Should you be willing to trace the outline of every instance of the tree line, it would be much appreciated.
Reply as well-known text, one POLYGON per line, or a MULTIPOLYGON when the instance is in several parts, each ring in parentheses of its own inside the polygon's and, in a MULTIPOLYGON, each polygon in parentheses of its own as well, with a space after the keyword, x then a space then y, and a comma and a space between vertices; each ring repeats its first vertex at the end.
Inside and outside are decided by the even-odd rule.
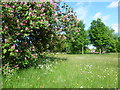
MULTIPOLYGON (((73 38, 72 39, 64 40, 64 43, 60 43, 61 45, 61 47, 58 47, 57 46, 58 50, 56 51, 61 51, 71 53, 80 53, 84 54, 88 49, 89 51, 88 47, 89 49, 88 45, 92 44, 95 48, 96 46, 96 51, 100 53, 100 55, 103 51, 106 52, 118 52, 120 51, 119 47, 120 43, 119 44, 120 38, 120 37, 118 33, 116 34, 113 29, 105 25, 99 17, 97 20, 94 20, 92 21, 90 26, 88 30, 85 30, 85 25, 82 20, 78 21, 77 25, 76 26, 77 30, 71 34, 73 35, 69 36, 73 38), (62 49, 60 50, 59 48, 60 48, 62 49)), ((67 36, 67 34, 64 35, 67 36)))

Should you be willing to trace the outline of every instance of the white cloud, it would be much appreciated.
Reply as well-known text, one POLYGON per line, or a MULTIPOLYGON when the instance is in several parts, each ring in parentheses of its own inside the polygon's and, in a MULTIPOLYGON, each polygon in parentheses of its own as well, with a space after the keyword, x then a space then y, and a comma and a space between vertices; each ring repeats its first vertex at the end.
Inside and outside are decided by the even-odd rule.
POLYGON ((110 15, 103 16, 101 12, 96 13, 93 17, 93 19, 97 20, 95 19, 100 18, 104 21, 108 20, 110 16, 110 15))
POLYGON ((111 24, 111 26, 115 31, 115 33, 118 33, 118 26, 120 29, 120 23, 119 25, 117 24, 111 24))
POLYGON ((118 7, 120 6, 118 3, 120 2, 118 1, 113 1, 115 2, 111 2, 107 7, 107 8, 111 8, 118 7))
POLYGON ((76 6, 77 5, 83 5, 83 2, 77 2, 76 6))
POLYGON ((110 15, 105 15, 107 16, 102 16, 102 20, 105 21, 109 19, 110 15))
POLYGON ((88 11, 87 8, 86 8, 82 6, 78 7, 80 8, 75 9, 76 14, 78 18, 78 19, 83 20, 84 20, 87 15, 88 11))
POLYGON ((102 13, 99 12, 97 13, 93 16, 93 19, 101 18, 102 14, 102 13))

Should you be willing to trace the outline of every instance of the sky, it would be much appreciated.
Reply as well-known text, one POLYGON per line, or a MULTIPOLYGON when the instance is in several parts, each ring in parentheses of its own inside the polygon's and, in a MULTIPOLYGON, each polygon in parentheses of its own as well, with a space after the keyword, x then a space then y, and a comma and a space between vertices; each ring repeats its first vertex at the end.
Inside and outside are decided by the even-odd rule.
MULTIPOLYGON (((91 24, 92 20, 96 20, 97 18, 101 18, 102 20, 105 24, 106 25, 113 28, 117 34, 118 30, 118 1, 114 1, 112 2, 65 2, 68 6, 74 8, 74 10, 76 13, 78 19, 83 20, 86 27, 84 28, 87 29, 90 27, 90 22, 91 24)), ((62 6, 64 2, 62 2, 61 4, 62 6)))
MULTIPOLYGON (((72 0, 72 2, 67 2, 69 1, 65 2, 69 7, 75 8, 74 9, 74 10, 76 13, 78 19, 83 20, 85 25, 85 29, 88 30, 90 26, 90 22, 91 24, 92 20, 96 20, 97 18, 101 18, 105 25, 106 25, 114 29, 116 34, 117 32, 118 34, 118 10, 119 4, 118 6, 118 1, 113 1, 111 0, 111 2, 84 2, 80 1, 82 2, 75 1, 77 2, 73 2, 74 1, 72 0)), ((92 45, 87 46, 91 49, 94 48, 92 45)), ((63 2, 60 4, 62 5, 65 3, 63 2)))

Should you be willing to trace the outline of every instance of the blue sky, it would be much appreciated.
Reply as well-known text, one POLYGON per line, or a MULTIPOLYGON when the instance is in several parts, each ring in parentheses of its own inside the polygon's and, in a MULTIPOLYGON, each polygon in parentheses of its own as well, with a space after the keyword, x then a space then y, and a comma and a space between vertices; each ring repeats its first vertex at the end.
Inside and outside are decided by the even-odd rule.
MULTIPOLYGON (((77 17, 81 20, 83 20, 85 25, 86 25, 85 29, 88 29, 92 20, 95 20, 97 18, 101 18, 104 23, 108 26, 113 28, 115 31, 116 32, 118 32, 118 2, 116 1, 112 2, 65 2, 66 4, 73 8, 74 8, 74 10, 76 13, 77 17)), ((61 4, 62 5, 64 2, 61 3, 61 4)))

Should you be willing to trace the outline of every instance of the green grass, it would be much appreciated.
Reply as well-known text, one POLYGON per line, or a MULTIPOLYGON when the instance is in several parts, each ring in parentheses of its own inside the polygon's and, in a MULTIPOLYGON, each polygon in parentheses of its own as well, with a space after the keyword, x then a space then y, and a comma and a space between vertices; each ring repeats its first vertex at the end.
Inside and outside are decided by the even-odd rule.
MULTIPOLYGON (((117 88, 118 86, 118 55, 116 54, 101 54, 103 55, 95 54, 87 54, 83 55, 79 54, 62 54, 58 55, 55 56, 59 57, 64 57, 68 59, 65 61, 59 62, 55 64, 50 68, 48 67, 48 69, 38 69, 40 68, 35 69, 32 67, 28 69, 23 70, 20 72, 12 76, 7 78, 3 78, 3 87, 6 88, 117 88)), ((50 65, 46 65, 48 66, 50 65)))

